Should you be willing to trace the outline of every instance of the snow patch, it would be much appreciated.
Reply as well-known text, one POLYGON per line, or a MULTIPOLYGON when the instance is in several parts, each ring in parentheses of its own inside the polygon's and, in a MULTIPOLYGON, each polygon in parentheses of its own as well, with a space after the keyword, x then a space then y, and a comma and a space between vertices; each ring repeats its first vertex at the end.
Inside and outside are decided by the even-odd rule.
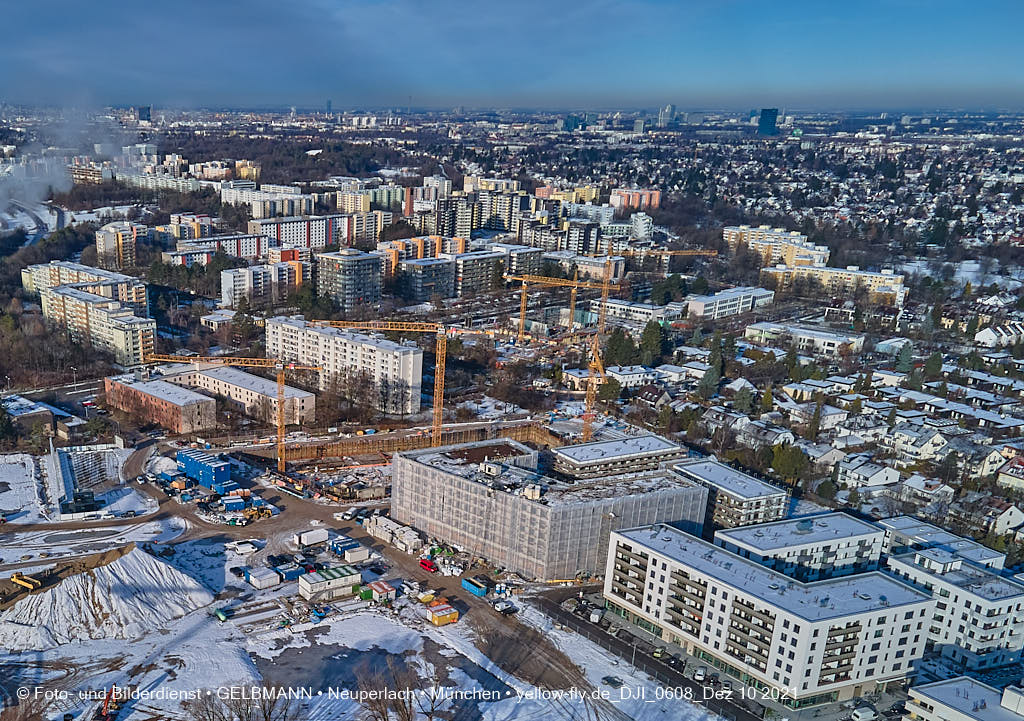
POLYGON ((0 646, 15 650, 43 649, 85 639, 133 639, 211 603, 214 596, 196 580, 168 564, 137 548, 112 563, 68 578, 50 590, 28 596, 0 614, 0 646))

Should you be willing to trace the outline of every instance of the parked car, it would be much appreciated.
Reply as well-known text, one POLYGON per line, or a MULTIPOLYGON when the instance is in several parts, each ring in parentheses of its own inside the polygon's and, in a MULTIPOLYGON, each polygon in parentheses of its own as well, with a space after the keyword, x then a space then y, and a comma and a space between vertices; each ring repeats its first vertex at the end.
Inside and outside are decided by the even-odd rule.
POLYGON ((706 681, 708 674, 708 668, 705 666, 701 666, 694 670, 693 680, 698 683, 703 683, 706 681))

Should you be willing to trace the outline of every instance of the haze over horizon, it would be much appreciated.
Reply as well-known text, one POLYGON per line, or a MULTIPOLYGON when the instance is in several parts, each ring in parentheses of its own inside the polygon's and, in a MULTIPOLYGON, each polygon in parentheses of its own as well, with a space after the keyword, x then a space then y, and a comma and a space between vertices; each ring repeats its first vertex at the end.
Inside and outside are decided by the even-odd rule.
POLYGON ((145 6, 118 0, 95 6, 56 0, 43 22, 32 6, 17 4, 5 9, 7 30, 0 52, 0 102, 86 106, 150 103, 167 107, 321 107, 330 98, 335 109, 355 107, 640 107, 670 103, 693 108, 746 109, 763 105, 809 109, 959 108, 1024 109, 1024 87, 1016 73, 1015 34, 1024 17, 1022 5, 1002 1, 972 6, 970 14, 952 0, 868 0, 853 8, 797 0, 780 5, 745 0, 666 2, 662 0, 597 1, 559 8, 537 0, 523 0, 501 14, 453 0, 424 4, 409 0, 362 1, 300 0, 285 6, 267 1, 207 3, 196 0, 145 6))

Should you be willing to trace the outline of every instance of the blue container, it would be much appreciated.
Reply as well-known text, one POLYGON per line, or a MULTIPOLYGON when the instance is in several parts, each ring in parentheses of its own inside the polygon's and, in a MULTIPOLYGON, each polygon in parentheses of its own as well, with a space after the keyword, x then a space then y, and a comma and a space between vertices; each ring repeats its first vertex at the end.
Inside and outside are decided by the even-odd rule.
POLYGON ((232 511, 239 511, 245 509, 245 502, 243 498, 231 496, 223 498, 222 500, 225 510, 232 511))
POLYGON ((276 567, 274 568, 282 577, 284 581, 290 581, 297 580, 298 578, 306 573, 304 568, 294 564, 292 565, 276 567))
POLYGON ((230 479, 230 464, 206 452, 194 449, 179 450, 176 456, 178 470, 198 482, 205 487, 213 489, 214 483, 227 483, 230 479))
POLYGON ((229 495, 231 492, 240 488, 239 483, 229 480, 225 482, 214 482, 211 487, 211 490, 219 495, 229 495))
POLYGON ((479 597, 483 597, 487 595, 488 588, 470 578, 467 578, 462 580, 461 584, 464 589, 470 592, 470 593, 479 597))
POLYGON ((177 472, 168 472, 164 471, 159 473, 159 478, 166 481, 170 482, 180 477, 181 474, 177 472))

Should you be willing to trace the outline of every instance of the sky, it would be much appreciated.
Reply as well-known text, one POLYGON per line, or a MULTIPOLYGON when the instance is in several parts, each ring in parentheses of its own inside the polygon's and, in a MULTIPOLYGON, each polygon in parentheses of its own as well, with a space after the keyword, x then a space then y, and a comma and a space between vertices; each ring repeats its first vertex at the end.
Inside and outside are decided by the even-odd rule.
POLYGON ((1024 77, 1019 70, 1024 4, 1017 0, 586 0, 161 0, 50 1, 46 3, 11 1, 0 8, 0 102, 86 106, 151 104, 158 107, 322 107, 331 98, 334 109, 388 107, 532 107, 560 109, 654 107, 672 102, 681 109, 743 109, 766 106, 806 109, 972 108, 1024 110, 1024 77))

